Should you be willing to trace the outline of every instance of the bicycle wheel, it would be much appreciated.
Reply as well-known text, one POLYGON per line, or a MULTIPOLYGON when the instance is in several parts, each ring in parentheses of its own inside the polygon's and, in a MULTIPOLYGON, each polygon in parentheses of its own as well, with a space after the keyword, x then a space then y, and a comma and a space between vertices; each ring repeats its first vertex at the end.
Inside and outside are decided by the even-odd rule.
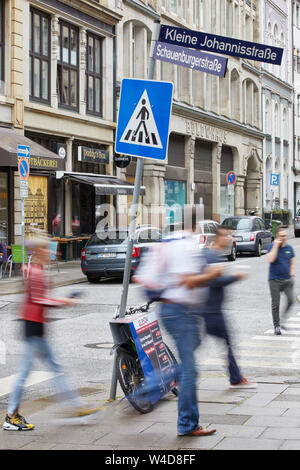
MULTIPOLYGON (((174 366, 178 366, 178 363, 173 353, 168 346, 164 342, 165 346, 166 352, 168 356, 171 367, 174 365, 174 366)), ((172 388, 171 391, 175 396, 178 396, 178 392, 179 393, 177 388, 176 386, 172 388)))
POLYGON ((144 394, 142 389, 146 386, 143 373, 138 356, 125 351, 119 350, 117 353, 116 361, 117 365, 117 377, 121 387, 127 399, 136 410, 143 414, 152 411, 153 405, 150 400, 146 391, 144 394))

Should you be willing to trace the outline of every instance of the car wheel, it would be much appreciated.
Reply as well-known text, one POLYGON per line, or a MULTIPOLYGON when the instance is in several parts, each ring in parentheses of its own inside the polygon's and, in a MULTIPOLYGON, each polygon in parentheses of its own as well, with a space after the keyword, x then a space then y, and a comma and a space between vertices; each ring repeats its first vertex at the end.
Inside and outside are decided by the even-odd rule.
POLYGON ((88 282, 93 283, 98 283, 100 279, 100 277, 98 276, 94 277, 96 276, 91 276, 87 275, 87 278, 88 282))
POLYGON ((234 244, 232 247, 231 253, 228 257, 228 260, 231 261, 235 261, 236 259, 236 254, 237 254, 236 250, 236 246, 234 244))
POLYGON ((260 241, 259 241, 256 248, 255 255, 255 256, 260 257, 262 253, 262 246, 260 241))
POLYGON ((294 233, 296 238, 300 237, 300 231, 299 230, 295 230, 295 232, 294 233))

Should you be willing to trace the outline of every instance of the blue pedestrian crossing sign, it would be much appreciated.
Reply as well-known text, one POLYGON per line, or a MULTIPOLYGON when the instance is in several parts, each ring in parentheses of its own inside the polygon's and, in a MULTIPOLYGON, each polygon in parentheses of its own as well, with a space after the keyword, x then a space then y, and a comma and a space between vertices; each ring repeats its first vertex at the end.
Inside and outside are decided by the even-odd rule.
POLYGON ((173 91, 173 84, 170 82, 162 82, 149 80, 131 79, 122 79, 122 84, 115 148, 116 153, 139 157, 164 161, 167 156, 168 143, 173 91))

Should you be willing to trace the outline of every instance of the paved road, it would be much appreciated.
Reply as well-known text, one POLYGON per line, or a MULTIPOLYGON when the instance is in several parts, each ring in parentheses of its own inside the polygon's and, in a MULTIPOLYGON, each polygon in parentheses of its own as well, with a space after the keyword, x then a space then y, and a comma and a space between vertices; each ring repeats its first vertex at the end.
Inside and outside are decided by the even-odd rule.
MULTIPOLYGON (((270 302, 267 278, 268 263, 265 254, 260 258, 241 256, 233 263, 228 263, 228 270, 237 270, 239 266, 247 265, 250 269, 249 278, 228 288, 226 304, 226 315, 234 333, 233 337, 240 363, 246 375, 254 376, 275 374, 294 375, 300 370, 300 304, 294 307, 288 322, 288 330, 280 337, 275 337, 273 333, 270 309, 270 302)), ((109 385, 111 376, 112 358, 110 354, 111 338, 109 322, 120 299, 122 287, 120 280, 107 280, 97 285, 85 283, 74 287, 83 291, 82 303, 74 308, 49 311, 51 320, 48 326, 49 336, 75 387, 101 388, 109 385)), ((21 324, 16 318, 22 295, 0 297, 0 409, 6 406, 7 396, 22 350, 20 339, 21 324), (3 358, 3 345, 6 349, 5 362, 3 358)), ((211 337, 205 337, 197 355, 200 370, 224 370, 222 357, 223 347, 211 337)), ((35 372, 31 379, 31 386, 26 388, 25 398, 30 399, 51 394, 54 390, 44 365, 38 361, 34 368, 35 372)), ((131 284, 129 294, 129 305, 137 305, 143 301, 140 288, 131 284)), ((300 242, 295 238, 289 241, 294 246, 296 253, 296 274, 300 272, 300 242)), ((69 294, 74 288, 69 286, 55 289, 54 294, 60 296, 69 294)), ((300 293, 300 275, 296 281, 296 290, 300 293)), ((172 346, 170 338, 164 333, 165 341, 172 346)))

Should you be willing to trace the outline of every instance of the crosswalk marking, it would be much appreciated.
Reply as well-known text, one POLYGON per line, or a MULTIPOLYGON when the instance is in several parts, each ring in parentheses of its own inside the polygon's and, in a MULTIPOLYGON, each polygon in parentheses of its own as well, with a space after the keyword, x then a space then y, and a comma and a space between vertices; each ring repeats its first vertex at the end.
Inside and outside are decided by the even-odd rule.
MULTIPOLYGON (((269 329, 261 335, 257 335, 249 339, 248 341, 244 340, 234 346, 234 351, 240 368, 265 369, 277 371, 287 370, 288 371, 300 369, 300 312, 292 317, 289 317, 282 326, 282 335, 274 336, 274 329, 269 329)), ((227 353, 221 355, 208 359, 201 364, 204 366, 219 366, 226 369, 228 366, 227 353)))
MULTIPOLYGON (((54 373, 46 371, 32 371, 29 376, 25 384, 25 388, 45 381, 51 379, 56 376, 59 375, 54 373)), ((0 397, 9 394, 12 390, 13 385, 14 385, 17 374, 16 374, 1 378, 0 379, 0 397)))

